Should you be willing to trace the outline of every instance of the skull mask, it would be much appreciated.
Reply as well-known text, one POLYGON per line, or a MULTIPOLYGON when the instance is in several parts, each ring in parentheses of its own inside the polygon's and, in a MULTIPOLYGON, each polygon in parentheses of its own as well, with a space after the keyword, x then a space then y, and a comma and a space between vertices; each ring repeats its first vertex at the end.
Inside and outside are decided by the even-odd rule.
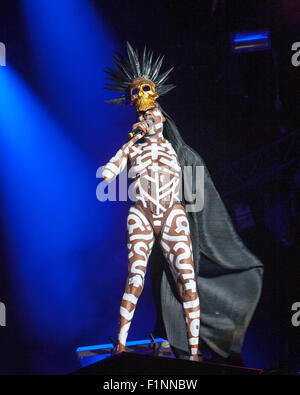
POLYGON ((130 86, 131 104, 135 106, 137 111, 146 111, 155 107, 155 101, 159 96, 155 91, 155 87, 154 83, 150 80, 145 78, 140 78, 133 81, 130 86))

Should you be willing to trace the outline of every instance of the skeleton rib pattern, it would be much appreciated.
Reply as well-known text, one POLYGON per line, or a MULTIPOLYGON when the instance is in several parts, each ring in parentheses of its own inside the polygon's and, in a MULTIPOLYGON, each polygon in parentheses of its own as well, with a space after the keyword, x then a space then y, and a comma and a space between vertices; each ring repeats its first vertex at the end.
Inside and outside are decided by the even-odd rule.
POLYGON ((163 138, 154 140, 147 136, 145 143, 139 145, 138 150, 136 146, 129 148, 129 158, 131 165, 129 173, 129 177, 133 179, 133 189, 135 192, 136 201, 140 201, 144 207, 150 206, 152 212, 157 215, 166 212, 167 208, 179 200, 180 167, 177 158, 177 156, 170 143, 163 138))

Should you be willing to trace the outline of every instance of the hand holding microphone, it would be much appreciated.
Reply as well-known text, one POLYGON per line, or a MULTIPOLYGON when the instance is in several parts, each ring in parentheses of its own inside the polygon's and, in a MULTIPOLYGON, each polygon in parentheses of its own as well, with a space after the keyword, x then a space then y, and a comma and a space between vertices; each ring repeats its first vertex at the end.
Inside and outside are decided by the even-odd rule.
POLYGON ((132 130, 128 135, 129 140, 138 134, 142 134, 143 137, 146 133, 147 133, 149 128, 154 124, 154 122, 152 118, 148 117, 147 120, 144 120, 133 125, 133 128, 132 130))

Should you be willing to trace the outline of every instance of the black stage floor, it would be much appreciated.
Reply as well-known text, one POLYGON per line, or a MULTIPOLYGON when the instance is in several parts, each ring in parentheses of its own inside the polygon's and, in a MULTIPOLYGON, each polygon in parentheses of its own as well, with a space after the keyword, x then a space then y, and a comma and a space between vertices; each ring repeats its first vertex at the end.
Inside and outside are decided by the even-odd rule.
POLYGON ((257 375, 262 373, 262 370, 229 365, 206 362, 198 362, 180 359, 169 358, 151 355, 145 355, 136 353, 122 352, 124 353, 114 355, 95 363, 84 367, 72 373, 74 375, 149 375, 208 375, 257 375))

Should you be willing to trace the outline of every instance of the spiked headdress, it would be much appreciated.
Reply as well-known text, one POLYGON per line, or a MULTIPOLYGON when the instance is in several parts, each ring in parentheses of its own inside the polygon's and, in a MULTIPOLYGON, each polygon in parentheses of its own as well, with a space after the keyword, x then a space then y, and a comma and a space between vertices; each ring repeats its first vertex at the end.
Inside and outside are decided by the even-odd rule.
POLYGON ((105 101, 115 105, 120 105, 129 104, 132 100, 130 88, 131 88, 133 82, 140 79, 148 80, 154 88, 154 92, 157 97, 165 94, 176 87, 172 84, 164 84, 173 68, 170 69, 159 75, 164 56, 159 55, 155 61, 153 61, 153 52, 145 47, 140 58, 138 54, 138 51, 133 49, 127 41, 127 48, 128 60, 119 54, 114 56, 112 63, 115 67, 115 69, 108 67, 105 71, 108 75, 107 79, 114 83, 107 83, 105 89, 121 92, 124 94, 118 98, 105 101))

